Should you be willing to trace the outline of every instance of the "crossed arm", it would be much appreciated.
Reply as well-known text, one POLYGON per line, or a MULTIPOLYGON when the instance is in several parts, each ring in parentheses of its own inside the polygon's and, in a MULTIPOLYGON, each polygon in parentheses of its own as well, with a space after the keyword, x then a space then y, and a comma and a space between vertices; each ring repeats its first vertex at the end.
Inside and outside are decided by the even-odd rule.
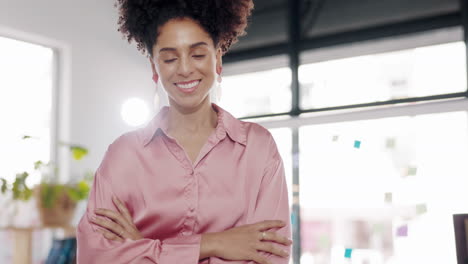
MULTIPOLYGON (((280 257, 288 257, 290 253, 275 246, 270 242, 273 242, 287 246, 291 245, 292 241, 272 231, 267 231, 276 228, 282 228, 286 226, 285 222, 277 220, 267 220, 257 223, 236 227, 222 232, 206 233, 201 235, 199 259, 200 261, 207 258, 215 257, 227 260, 235 260, 239 261, 251 260, 257 263, 265 264, 270 263, 267 258, 259 254, 257 251, 261 251, 270 253, 280 257), (271 243, 264 243, 267 241, 271 243)), ((113 198, 114 203, 119 211, 114 211, 106 209, 96 209, 96 214, 106 217, 111 220, 97 218, 91 221, 102 228, 97 229, 106 239, 116 241, 123 242, 127 239, 134 241, 144 238, 132 222, 131 216, 124 203, 114 196, 113 198)))
POLYGON ((111 186, 99 169, 95 177, 86 212, 79 223, 77 231, 78 248, 77 257, 78 263, 155 263, 159 264, 178 263, 208 263, 215 264, 236 263, 285 264, 289 262, 291 230, 288 197, 284 174, 283 164, 280 158, 273 160, 267 167, 263 176, 253 215, 247 219, 247 225, 235 227, 221 232, 198 234, 161 240, 144 238, 135 226, 125 204, 117 199, 111 199, 114 195, 111 186))

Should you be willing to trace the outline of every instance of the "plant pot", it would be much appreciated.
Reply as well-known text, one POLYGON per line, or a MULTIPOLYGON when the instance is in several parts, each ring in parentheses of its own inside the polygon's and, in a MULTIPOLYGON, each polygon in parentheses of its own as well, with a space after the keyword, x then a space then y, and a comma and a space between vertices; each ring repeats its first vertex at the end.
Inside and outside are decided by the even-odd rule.
POLYGON ((69 226, 72 219, 74 215, 77 203, 71 199, 67 194, 62 188, 53 188, 55 187, 62 187, 59 185, 38 185, 34 191, 40 218, 43 226, 69 226), (52 203, 48 202, 48 203, 44 200, 44 196, 48 194, 47 192, 51 192, 52 188, 55 190, 54 199, 52 199, 52 203), (56 189, 61 189, 63 190, 58 191, 56 189))

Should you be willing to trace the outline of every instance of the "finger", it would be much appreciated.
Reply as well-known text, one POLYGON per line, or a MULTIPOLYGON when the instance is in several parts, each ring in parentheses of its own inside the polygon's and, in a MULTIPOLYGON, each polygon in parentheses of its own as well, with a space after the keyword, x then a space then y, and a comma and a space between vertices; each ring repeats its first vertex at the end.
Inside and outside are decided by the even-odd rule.
POLYGON ((119 241, 123 242, 124 240, 120 237, 116 235, 109 231, 101 229, 98 229, 97 231, 102 234, 105 238, 110 240, 119 241))
POLYGON ((264 231, 273 228, 277 228, 283 227, 286 225, 283 221, 277 220, 267 220, 260 222, 257 224, 256 225, 258 231, 264 231))
POLYGON ((257 250, 259 250, 276 255, 282 257, 288 257, 289 255, 289 253, 288 252, 277 247, 273 246, 273 244, 271 243, 260 242, 257 246, 257 250))
POLYGON ((265 232, 265 237, 259 240, 270 241, 271 241, 288 246, 289 246, 292 244, 292 240, 289 239, 283 236, 282 236, 275 232, 265 232))
POLYGON ((97 217, 92 217, 90 221, 112 232, 117 235, 118 234, 121 232, 122 232, 123 227, 122 227, 117 223, 114 222, 106 219, 102 219, 97 217))
POLYGON ((124 203, 121 201, 115 196, 112 197, 114 198, 112 198, 117 207, 117 208, 121 214, 125 217, 128 222, 133 224, 133 220, 130 214, 130 213, 124 203))
POLYGON ((255 255, 251 257, 251 261, 252 259, 255 263, 264 264, 271 264, 268 260, 260 255, 261 254, 256 253, 255 255))
POLYGON ((121 214, 111 210, 100 208, 102 209, 96 209, 95 212, 98 216, 99 215, 105 216, 111 219, 115 222, 116 222, 126 230, 132 230, 133 228, 132 223, 130 224, 121 214))

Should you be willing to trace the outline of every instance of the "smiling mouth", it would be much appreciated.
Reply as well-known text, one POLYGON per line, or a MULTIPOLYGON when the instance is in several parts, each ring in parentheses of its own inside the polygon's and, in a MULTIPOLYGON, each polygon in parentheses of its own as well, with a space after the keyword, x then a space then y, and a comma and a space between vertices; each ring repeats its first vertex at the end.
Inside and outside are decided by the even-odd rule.
POLYGON ((190 89, 196 86, 200 83, 201 79, 197 80, 193 80, 188 82, 182 82, 174 83, 178 88, 183 89, 190 89))

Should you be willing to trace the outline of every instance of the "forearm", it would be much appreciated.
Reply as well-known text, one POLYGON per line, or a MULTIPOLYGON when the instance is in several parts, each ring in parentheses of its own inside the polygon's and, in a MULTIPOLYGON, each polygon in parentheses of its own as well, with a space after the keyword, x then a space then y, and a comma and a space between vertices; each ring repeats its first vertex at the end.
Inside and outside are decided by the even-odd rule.
POLYGON ((216 233, 205 233, 201 235, 200 249, 200 253, 199 260, 201 260, 210 257, 214 257, 215 255, 215 248, 216 244, 215 239, 216 233))

